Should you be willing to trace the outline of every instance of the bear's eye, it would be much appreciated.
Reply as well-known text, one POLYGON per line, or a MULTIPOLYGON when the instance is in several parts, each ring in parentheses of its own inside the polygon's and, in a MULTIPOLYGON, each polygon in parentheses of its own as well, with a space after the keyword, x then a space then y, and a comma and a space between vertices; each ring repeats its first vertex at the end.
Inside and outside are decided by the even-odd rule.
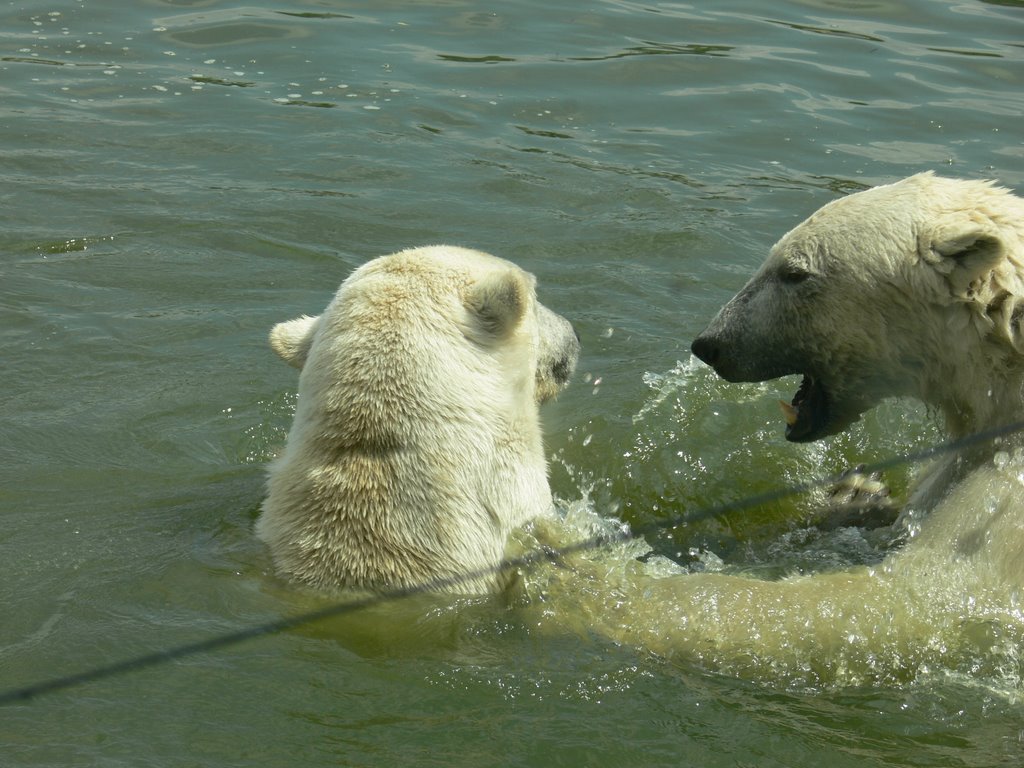
POLYGON ((809 271, 795 264, 785 264, 779 269, 778 276, 782 283, 789 284, 798 284, 803 282, 808 279, 811 275, 809 271))

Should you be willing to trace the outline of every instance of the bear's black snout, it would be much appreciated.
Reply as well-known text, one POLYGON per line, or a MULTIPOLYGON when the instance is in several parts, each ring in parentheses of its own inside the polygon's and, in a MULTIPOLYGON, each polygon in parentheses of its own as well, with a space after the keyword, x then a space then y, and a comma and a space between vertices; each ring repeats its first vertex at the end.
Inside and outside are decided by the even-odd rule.
POLYGON ((700 360, 715 368, 721 356, 721 349, 719 344, 712 338, 702 333, 691 343, 691 350, 700 360))
POLYGON ((745 345, 736 343, 735 339, 720 333, 713 325, 700 334, 691 344, 691 350, 695 356, 713 368, 717 375, 729 382, 760 381, 766 378, 761 369, 765 361, 756 354, 752 356, 745 345))

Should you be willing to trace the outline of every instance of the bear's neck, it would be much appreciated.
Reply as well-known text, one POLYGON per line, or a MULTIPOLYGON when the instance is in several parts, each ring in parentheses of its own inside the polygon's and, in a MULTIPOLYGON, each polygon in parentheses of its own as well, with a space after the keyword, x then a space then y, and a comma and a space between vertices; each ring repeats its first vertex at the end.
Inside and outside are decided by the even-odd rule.
MULTIPOLYGON (((963 400, 946 401, 941 406, 947 432, 953 440, 965 440, 973 442, 977 437, 979 446, 992 444, 988 438, 998 438, 998 444, 1004 446, 1024 446, 1024 410, 1021 406, 1021 395, 1019 391, 1014 398, 999 397, 992 391, 983 399, 970 402, 963 400)), ((989 452, 993 452, 1000 448, 994 447, 989 452)))

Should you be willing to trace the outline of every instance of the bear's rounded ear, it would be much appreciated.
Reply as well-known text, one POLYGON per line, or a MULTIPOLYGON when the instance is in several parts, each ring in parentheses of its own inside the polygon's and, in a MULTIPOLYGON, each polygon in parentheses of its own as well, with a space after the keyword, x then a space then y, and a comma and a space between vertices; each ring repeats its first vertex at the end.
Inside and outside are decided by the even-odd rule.
POLYGON ((532 276, 520 269, 509 269, 487 274, 470 288, 464 300, 464 304, 477 321, 479 328, 489 335, 500 338, 508 335, 517 327, 525 314, 533 288, 532 276))
POLYGON ((270 346, 275 353, 289 364, 301 370, 308 356, 316 329, 319 321, 319 317, 302 316, 302 317, 275 325, 270 332, 269 339, 270 346))
POLYGON ((1005 257, 1006 249, 1002 234, 996 224, 986 217, 964 212, 946 217, 931 229, 923 232, 919 241, 919 254, 924 261, 931 264, 947 276, 957 293, 963 293, 973 281, 994 269, 1005 257))

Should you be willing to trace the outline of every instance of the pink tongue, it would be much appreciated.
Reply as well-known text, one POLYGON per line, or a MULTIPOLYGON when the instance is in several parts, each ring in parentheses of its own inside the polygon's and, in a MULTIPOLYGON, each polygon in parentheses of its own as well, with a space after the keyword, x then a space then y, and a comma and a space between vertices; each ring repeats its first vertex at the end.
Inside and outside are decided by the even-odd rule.
POLYGON ((792 426, 798 421, 798 409, 792 405, 780 399, 779 404, 781 408, 786 422, 788 426, 792 426))

